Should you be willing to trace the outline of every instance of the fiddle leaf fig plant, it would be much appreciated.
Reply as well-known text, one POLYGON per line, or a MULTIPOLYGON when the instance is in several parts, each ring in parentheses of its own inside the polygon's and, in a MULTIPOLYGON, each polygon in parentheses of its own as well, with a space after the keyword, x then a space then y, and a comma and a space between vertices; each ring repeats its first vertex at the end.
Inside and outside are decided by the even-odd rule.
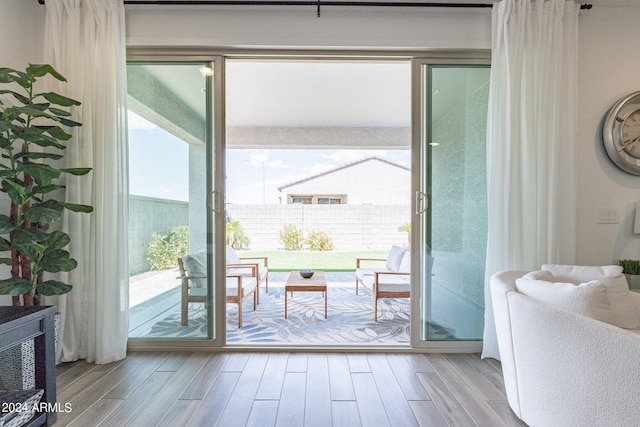
POLYGON ((5 193, 10 202, 9 212, 0 213, 0 252, 8 255, 0 258, 0 263, 10 266, 11 278, 0 278, 0 294, 11 294, 13 305, 38 305, 42 295, 61 295, 72 290, 72 285, 56 280, 43 280, 43 273, 69 272, 77 268, 77 262, 65 248, 70 242, 70 236, 62 231, 50 231, 51 224, 61 219, 65 209, 76 212, 89 213, 94 210, 91 206, 61 202, 52 197, 52 193, 65 188, 59 181, 64 174, 82 176, 90 172, 91 168, 57 168, 52 162, 62 159, 65 143, 73 136, 66 130, 82 124, 71 119, 70 108, 81 104, 77 101, 53 92, 38 92, 36 86, 39 79, 49 76, 63 82, 67 80, 51 66, 46 65, 30 65, 23 71, 0 67, 0 192, 5 193))

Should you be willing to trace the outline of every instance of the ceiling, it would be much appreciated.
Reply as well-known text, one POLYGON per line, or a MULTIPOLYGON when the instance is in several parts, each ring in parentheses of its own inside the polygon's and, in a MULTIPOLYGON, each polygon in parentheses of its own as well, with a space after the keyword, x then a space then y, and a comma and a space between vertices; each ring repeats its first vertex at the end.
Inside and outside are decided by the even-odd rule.
MULTIPOLYGON (((226 122, 228 127, 266 126, 297 127, 411 127, 411 63, 405 60, 400 61, 288 60, 228 60, 226 72, 226 122)), ((204 78, 198 70, 201 64, 180 65, 174 64, 141 65, 160 85, 185 104, 189 110, 204 119, 205 113, 204 78)), ((448 70, 435 70, 433 87, 434 105, 433 115, 435 120, 456 106, 467 96, 488 83, 489 75, 488 69, 483 73, 469 73, 468 69, 448 70)))

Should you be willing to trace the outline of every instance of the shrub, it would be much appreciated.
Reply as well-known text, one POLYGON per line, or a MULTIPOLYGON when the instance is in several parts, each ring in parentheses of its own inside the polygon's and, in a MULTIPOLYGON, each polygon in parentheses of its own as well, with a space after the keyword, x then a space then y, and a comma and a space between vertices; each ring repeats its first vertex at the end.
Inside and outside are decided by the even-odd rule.
POLYGON ((283 246, 285 250, 301 250, 303 246, 303 235, 301 230, 296 226, 292 224, 289 224, 284 226, 283 230, 281 230, 279 235, 279 239, 283 246))
POLYGON ((308 234, 306 241, 306 243, 311 251, 328 251, 333 249, 334 247, 333 241, 331 235, 327 232, 315 230, 311 230, 308 234))
POLYGON ((238 220, 230 220, 226 225, 226 236, 227 244, 236 249, 243 249, 248 247, 250 243, 250 239, 246 235, 244 230, 242 226, 238 220))
POLYGON ((176 265, 178 258, 188 254, 188 240, 189 230, 188 226, 184 225, 169 228, 169 234, 165 234, 153 233, 152 238, 150 243, 145 245, 147 249, 147 261, 150 265, 151 270, 162 270, 176 265))
POLYGON ((640 275, 640 261, 636 260, 620 260, 619 259, 618 264, 623 267, 623 272, 624 274, 635 275, 640 275))

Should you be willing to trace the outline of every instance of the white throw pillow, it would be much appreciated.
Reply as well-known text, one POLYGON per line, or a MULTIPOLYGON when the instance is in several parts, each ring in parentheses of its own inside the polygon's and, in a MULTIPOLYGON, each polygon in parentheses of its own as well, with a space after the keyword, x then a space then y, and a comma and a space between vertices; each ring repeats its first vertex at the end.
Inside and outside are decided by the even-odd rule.
POLYGON ((410 273, 411 271, 411 251, 408 250, 407 249, 403 255, 401 263, 398 271, 401 272, 406 273, 410 273))
POLYGON ((521 278, 525 279, 538 280, 542 280, 550 282, 555 282, 556 280, 552 273, 550 271, 544 270, 538 270, 527 273, 521 278))
POLYGON ((226 248, 226 264, 241 264, 241 260, 240 259, 234 250, 231 246, 227 245, 226 248))
POLYGON ((206 274, 207 276, 207 255, 206 251, 202 250, 193 254, 184 256, 182 260, 188 276, 203 276, 203 278, 193 279, 194 287, 206 287, 207 283, 206 274))
POLYGON ((609 299, 614 316, 614 325, 627 329, 640 329, 640 320, 637 315, 633 302, 629 297, 630 293, 627 281, 622 272, 622 267, 614 265, 602 266, 583 266, 563 265, 547 264, 542 266, 542 270, 548 270, 555 276, 556 280, 572 282, 576 284, 592 280, 599 280, 607 289, 607 295, 609 299))
POLYGON ((572 312, 576 313, 611 324, 613 324, 613 313, 607 295, 607 289, 600 281, 595 280, 577 285, 570 283, 528 279, 521 278, 516 280, 516 286, 519 292, 530 297, 572 312))
POLYGON ((387 257, 386 265, 389 270, 394 272, 398 272, 402 261, 403 256, 406 250, 403 248, 395 245, 391 247, 387 257))

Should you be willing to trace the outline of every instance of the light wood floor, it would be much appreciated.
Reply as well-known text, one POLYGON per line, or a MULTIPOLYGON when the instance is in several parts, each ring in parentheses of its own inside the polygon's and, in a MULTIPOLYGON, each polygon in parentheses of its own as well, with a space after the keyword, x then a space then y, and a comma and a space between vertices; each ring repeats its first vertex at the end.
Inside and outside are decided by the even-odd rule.
POLYGON ((58 402, 71 404, 71 412, 59 412, 57 426, 215 426, 373 426, 523 426, 508 407, 499 363, 491 359, 483 360, 476 354, 426 354, 264 353, 211 353, 201 352, 153 353, 131 353, 125 360, 107 365, 92 365, 82 361, 59 365, 57 378, 58 402))

